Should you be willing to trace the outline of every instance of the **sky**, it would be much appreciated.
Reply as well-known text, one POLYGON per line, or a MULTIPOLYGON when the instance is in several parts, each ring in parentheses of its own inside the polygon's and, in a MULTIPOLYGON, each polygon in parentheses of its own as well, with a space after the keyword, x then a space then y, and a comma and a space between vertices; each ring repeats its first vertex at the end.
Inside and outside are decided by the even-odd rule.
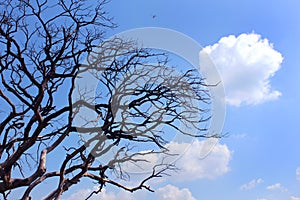
MULTIPOLYGON (((154 0, 150 1, 130 0, 113 0, 105 7, 118 25, 116 29, 109 31, 108 36, 134 28, 153 27, 168 28, 182 33, 192 38, 200 44, 214 63, 222 78, 225 89, 226 101, 226 116, 223 131, 229 135, 219 140, 207 157, 200 159, 196 155, 212 141, 196 141, 177 163, 182 170, 173 176, 150 182, 156 193, 141 191, 131 194, 112 187, 105 188, 101 194, 96 195, 92 198, 110 200, 122 199, 135 200, 139 199, 182 200, 300 200, 300 135, 299 131, 300 113, 300 93, 299 86, 300 70, 299 66, 300 50, 300 2, 296 0, 275 1, 241 0, 208 1, 190 0, 186 1, 170 0, 154 0)), ((82 184, 62 197, 66 200, 76 200, 94 190, 86 185, 82 184)), ((174 144, 174 150, 182 148, 179 144, 174 144)))

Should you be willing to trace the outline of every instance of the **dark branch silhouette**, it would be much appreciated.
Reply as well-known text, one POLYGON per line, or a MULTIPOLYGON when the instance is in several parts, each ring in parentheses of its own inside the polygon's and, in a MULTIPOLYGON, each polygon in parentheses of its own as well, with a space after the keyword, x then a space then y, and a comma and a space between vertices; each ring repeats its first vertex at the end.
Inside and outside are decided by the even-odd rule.
POLYGON ((115 38, 104 40, 106 31, 116 26, 103 7, 108 1, 102 0, 98 2, 81 0, 58 1, 36 0, 7 0, 0 2, 0 124, 0 192, 6 200, 16 188, 23 188, 22 200, 30 200, 34 190, 49 178, 57 181, 55 187, 44 199, 59 199, 64 192, 84 178, 96 182, 99 189, 91 194, 99 193, 107 183, 131 192, 142 189, 153 191, 146 183, 150 179, 168 175, 167 171, 176 169, 174 165, 168 161, 168 156, 175 156, 168 152, 165 126, 176 133, 194 137, 218 137, 218 135, 205 135, 206 124, 209 120, 208 109, 199 105, 199 103, 210 104, 210 96, 203 79, 193 69, 178 73, 174 68, 165 67, 168 62, 168 54, 137 47, 134 42, 115 38), (140 167, 149 161, 147 155, 158 155, 162 155, 158 163, 153 163, 152 169, 136 187, 127 187, 108 175, 111 171, 120 179, 128 178, 131 165, 124 165, 128 163, 140 167), (87 97, 88 90, 79 89, 75 82, 88 72, 100 82, 94 99, 87 97), (56 150, 62 158, 61 162, 49 160, 56 150), (80 114, 82 109, 86 109, 96 117, 92 118, 80 114), (150 145, 148 151, 135 149, 134 145, 150 145), (57 168, 49 170, 48 166, 52 161, 57 168), (74 98, 75 91, 80 94, 78 98, 74 98), (81 124, 74 123, 81 118, 81 124), (107 158, 106 154, 112 156, 107 158))

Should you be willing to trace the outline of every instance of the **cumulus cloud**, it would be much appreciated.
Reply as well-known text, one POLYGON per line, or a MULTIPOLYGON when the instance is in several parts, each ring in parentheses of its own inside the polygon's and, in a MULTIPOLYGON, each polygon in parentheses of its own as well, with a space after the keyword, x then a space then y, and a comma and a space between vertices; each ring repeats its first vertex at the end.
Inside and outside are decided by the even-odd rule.
POLYGON ((188 200, 196 200, 196 198, 192 196, 192 193, 186 188, 180 189, 172 185, 165 185, 167 186, 158 189, 157 192, 157 199, 162 200, 183 200, 181 199, 188 200))
POLYGON ((296 176, 297 180, 300 180, 300 168, 299 166, 296 170, 296 176))
POLYGON ((224 83, 226 95, 226 100, 228 104, 238 106, 242 104, 257 104, 276 99, 282 94, 280 92, 271 88, 270 79, 279 69, 283 60, 282 55, 274 49, 273 45, 266 39, 262 39, 260 35, 253 33, 249 34, 242 34, 238 36, 231 35, 220 39, 216 44, 204 47, 204 50, 211 58, 219 71, 224 83))
MULTIPOLYGON (((182 157, 177 160, 175 164, 180 170, 179 170, 178 174, 172 176, 171 179, 178 181, 179 180, 190 180, 201 179, 205 178, 212 179, 222 175, 229 171, 229 164, 231 156, 231 153, 227 146, 227 145, 219 143, 213 140, 206 140, 202 141, 196 140, 187 150, 182 156, 182 157)), ((177 143, 173 142, 169 144, 172 153, 180 152, 189 144, 183 143, 177 143)))
POLYGON ((275 183, 277 184, 270 185, 265 188, 268 190, 279 190, 283 192, 286 192, 287 190, 287 189, 283 187, 280 183, 275 183))
POLYGON ((143 164, 143 166, 138 166, 133 163, 126 166, 127 168, 126 170, 130 172, 142 172, 145 170, 151 172, 153 166, 162 162, 172 164, 170 163, 174 164, 179 170, 173 173, 169 172, 173 175, 167 179, 169 180, 176 181, 183 181, 201 179, 207 178, 212 179, 222 175, 229 171, 229 164, 231 156, 231 152, 226 144, 221 144, 215 139, 201 140, 203 141, 195 140, 192 144, 183 142, 181 143, 175 142, 171 142, 167 145, 168 153, 172 155, 179 155, 175 156, 166 157, 162 155, 157 154, 153 154, 145 155, 135 158, 138 159, 144 159, 150 162, 143 164))
POLYGON ((300 200, 300 197, 291 196, 291 198, 290 196, 291 200, 300 200))
MULTIPOLYGON (((176 167, 180 170, 167 179, 173 181, 186 181, 207 178, 211 179, 223 175, 229 171, 229 163, 231 156, 231 152, 225 144, 220 144, 216 139, 208 139, 203 141, 195 140, 192 144, 186 143, 181 143, 171 142, 168 146, 171 154, 182 153, 186 149, 184 153, 175 163, 176 167)), ((180 189, 172 185, 168 185, 161 188, 156 189, 156 199, 163 200, 175 200, 179 199, 192 200, 196 200, 187 188, 180 189)), ((144 199, 145 193, 129 193, 122 190, 116 193, 108 191, 104 188, 101 193, 92 196, 91 200, 101 199, 110 200, 117 200, 121 199, 128 200, 144 199)), ((82 189, 63 200, 78 200, 88 196, 93 190, 91 189, 82 189)), ((153 164, 160 159, 152 154, 145 158, 153 164)), ((134 183, 135 178, 134 174, 132 174, 134 183)), ((95 191, 98 188, 94 188, 95 191)))
POLYGON ((242 190, 248 190, 252 189, 258 185, 262 183, 263 183, 263 179, 259 178, 260 179, 254 179, 249 182, 249 183, 244 184, 239 188, 242 190))

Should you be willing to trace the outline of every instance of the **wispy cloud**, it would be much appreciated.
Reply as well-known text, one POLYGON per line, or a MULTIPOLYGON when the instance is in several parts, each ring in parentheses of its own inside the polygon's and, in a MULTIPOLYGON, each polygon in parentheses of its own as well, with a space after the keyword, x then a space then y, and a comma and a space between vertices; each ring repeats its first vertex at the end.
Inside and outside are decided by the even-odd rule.
POLYGON ((238 139, 243 139, 247 138, 248 135, 245 133, 242 133, 238 134, 230 134, 230 138, 236 139, 240 140, 238 139))
POLYGON ((216 44, 205 47, 204 50, 212 59, 220 73, 224 83, 227 103, 237 106, 244 104, 257 104, 276 99, 282 94, 280 92, 271 88, 270 79, 279 69, 283 60, 282 56, 278 51, 274 50, 273 45, 266 39, 262 39, 260 35, 253 33, 249 34, 242 34, 238 36, 231 35, 220 39, 216 44))
POLYGON ((270 185, 265 188, 268 190, 279 190, 283 192, 289 191, 287 189, 283 187, 280 183, 275 183, 277 184, 270 185))
POLYGON ((291 198, 290 196, 291 200, 300 200, 300 197, 291 196, 291 198))
POLYGON ((296 176, 297 180, 300 180, 300 168, 299 166, 296 170, 296 176))
POLYGON ((244 184, 239 188, 242 190, 250 190, 257 186, 258 185, 262 183, 263 183, 263 179, 259 178, 260 179, 254 179, 249 182, 249 183, 244 184))

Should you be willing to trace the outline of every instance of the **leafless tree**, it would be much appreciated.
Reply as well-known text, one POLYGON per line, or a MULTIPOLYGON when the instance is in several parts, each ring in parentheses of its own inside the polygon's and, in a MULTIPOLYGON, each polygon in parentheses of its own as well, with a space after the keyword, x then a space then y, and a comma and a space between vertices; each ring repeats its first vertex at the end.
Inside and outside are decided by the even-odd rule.
POLYGON ((124 163, 128 162, 142 166, 146 162, 149 154, 160 154, 172 156, 167 147, 167 142, 161 125, 167 126, 175 132, 193 137, 218 137, 218 135, 207 135, 205 124, 209 119, 206 108, 201 108, 198 103, 210 104, 209 93, 202 78, 192 69, 178 74, 172 69, 164 67, 168 61, 168 54, 137 47, 134 42, 115 38, 105 41, 105 33, 116 26, 104 9, 107 0, 102 0, 98 2, 81 0, 57 1, 37 0, 6 0, 0 2, 0 72, 1 76, 0 91, 0 191, 6 200, 16 188, 23 188, 23 193, 20 199, 31 199, 32 191, 40 186, 45 180, 52 179, 57 181, 54 189, 44 199, 59 199, 64 192, 84 178, 95 181, 99 189, 91 194, 100 192, 107 183, 131 192, 141 189, 153 190, 146 184, 149 179, 166 175, 168 170, 174 170, 175 166, 163 157, 160 162, 153 165, 151 172, 144 177, 136 187, 128 187, 119 181, 129 176, 124 163), (89 73, 100 82, 95 100, 87 96, 89 88, 83 89, 76 85, 84 73, 89 73), (154 149, 147 151, 134 149, 134 144, 149 144, 154 149), (83 108, 87 109, 96 115, 93 119, 80 114, 83 108), (112 149, 116 149, 110 158, 100 159, 112 149), (58 153, 62 157, 61 162, 50 160, 58 153), (109 171, 115 172, 115 178, 109 177, 109 171), (192 127, 197 132, 189 132, 192 127), (77 124, 79 118, 83 124, 77 124), (80 94, 74 98, 74 93, 80 94))

